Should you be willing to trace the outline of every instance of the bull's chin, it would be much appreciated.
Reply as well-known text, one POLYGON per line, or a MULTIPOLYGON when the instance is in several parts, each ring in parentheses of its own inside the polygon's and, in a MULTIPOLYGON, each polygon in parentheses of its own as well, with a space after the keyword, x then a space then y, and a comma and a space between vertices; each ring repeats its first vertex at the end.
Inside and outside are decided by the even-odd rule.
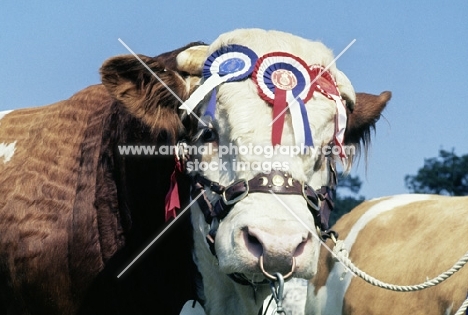
MULTIPOLYGON (((238 264, 234 265, 232 260, 223 262, 219 260, 220 271, 228 275, 241 275, 242 278, 246 279, 255 283, 259 283, 266 282, 266 280, 270 280, 260 269, 259 264, 246 263, 242 264, 240 269, 238 264)), ((293 277, 296 278, 311 279, 315 274, 312 268, 307 268, 311 270, 305 270, 302 268, 297 268, 291 273, 291 269, 288 270, 268 271, 269 274, 274 275, 277 271, 284 276, 290 274, 290 276, 284 280, 286 281, 293 277)))
POLYGON ((231 273, 227 274, 233 281, 243 285, 249 284, 256 285, 265 285, 270 283, 270 279, 268 279, 265 275, 261 273, 251 274, 240 273, 236 272, 237 273, 231 273))

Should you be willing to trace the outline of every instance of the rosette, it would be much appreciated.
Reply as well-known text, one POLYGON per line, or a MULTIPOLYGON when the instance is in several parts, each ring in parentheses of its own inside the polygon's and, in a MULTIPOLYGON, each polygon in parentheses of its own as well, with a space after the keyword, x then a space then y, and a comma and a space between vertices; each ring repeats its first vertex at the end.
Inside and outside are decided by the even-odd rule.
POLYGON ((213 90, 208 107, 205 113, 213 117, 216 104, 216 87, 222 83, 241 80, 248 77, 252 72, 258 57, 252 50, 244 46, 238 45, 230 45, 221 48, 211 54, 205 61, 202 74, 204 81, 202 85, 198 88, 180 108, 185 109, 190 113, 203 99, 209 92, 213 90))
POLYGON ((283 52, 273 52, 263 56, 258 60, 252 75, 253 80, 257 86, 259 94, 262 98, 273 106, 272 144, 276 145, 281 143, 282 134, 284 123, 285 112, 289 109, 291 117, 295 140, 297 145, 313 146, 313 141, 306 109, 304 104, 312 97, 313 91, 311 87, 311 75, 310 70, 305 62, 301 59, 291 54, 283 52))
POLYGON ((335 140, 334 138, 335 145, 339 146, 340 150, 340 156, 342 159, 346 159, 346 155, 343 147, 344 141, 344 136, 346 127, 347 119, 347 115, 345 105, 338 88, 336 82, 330 72, 325 70, 323 66, 316 65, 312 65, 310 68, 313 77, 315 78, 316 88, 319 91, 324 95, 335 102, 337 108, 335 126, 335 140))

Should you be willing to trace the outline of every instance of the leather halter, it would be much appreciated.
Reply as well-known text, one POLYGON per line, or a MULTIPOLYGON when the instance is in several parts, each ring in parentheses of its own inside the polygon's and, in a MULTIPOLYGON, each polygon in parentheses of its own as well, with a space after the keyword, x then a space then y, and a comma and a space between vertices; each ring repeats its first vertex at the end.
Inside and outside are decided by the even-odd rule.
MULTIPOLYGON (((315 190, 307 184, 293 178, 289 173, 279 170, 273 170, 267 173, 260 173, 249 180, 241 179, 227 186, 220 185, 219 183, 212 181, 198 173, 192 174, 192 197, 198 196, 203 189, 207 187, 221 197, 213 202, 209 201, 205 194, 196 200, 204 215, 206 223, 210 224, 210 230, 206 238, 212 254, 216 256, 214 243, 218 227, 221 220, 226 217, 235 204, 243 199, 250 193, 269 193, 293 195, 299 195, 303 196, 312 215, 319 235, 322 240, 327 240, 333 232, 328 229, 328 221, 330 213, 333 209, 334 205, 333 200, 333 193, 334 185, 322 186, 319 190, 315 190)), ((330 182, 335 182, 335 174, 333 169, 329 162, 329 167, 332 172, 330 182)))
MULTIPOLYGON (((210 225, 210 230, 206 237, 207 243, 212 254, 217 258, 215 247, 215 238, 221 220, 226 217, 235 204, 245 198, 249 193, 270 193, 303 196, 313 216, 318 235, 323 242, 332 236, 338 237, 337 233, 329 229, 328 223, 330 214, 334 207, 333 197, 337 182, 336 173, 334 166, 334 162, 331 157, 327 157, 327 161, 330 178, 327 185, 315 190, 306 183, 295 179, 288 173, 280 170, 272 170, 268 173, 264 172, 258 174, 249 180, 241 179, 227 186, 223 186, 217 182, 211 180, 197 172, 188 173, 192 180, 191 196, 194 200, 202 192, 202 197, 197 198, 197 203, 204 215, 206 223, 210 225), (210 201, 205 192, 206 188, 220 196, 217 200, 210 201)), ((190 143, 195 143, 200 140, 210 142, 217 139, 217 133, 211 123, 211 117, 203 115, 202 119, 205 123, 205 127, 199 124, 199 129, 190 143)), ((227 275, 238 284, 254 286, 269 283, 267 278, 260 282, 253 282, 242 274, 235 273, 227 275)), ((177 161, 181 163, 183 170, 186 162, 190 159, 186 149, 186 144, 183 140, 178 145, 176 156, 177 161)))

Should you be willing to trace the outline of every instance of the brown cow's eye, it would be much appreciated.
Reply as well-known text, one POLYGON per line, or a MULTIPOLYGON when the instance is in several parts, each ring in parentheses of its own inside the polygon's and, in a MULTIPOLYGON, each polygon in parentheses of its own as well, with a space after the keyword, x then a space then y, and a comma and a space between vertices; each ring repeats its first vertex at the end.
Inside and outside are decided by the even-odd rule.
POLYGON ((203 143, 218 141, 219 137, 217 131, 212 127, 204 127, 206 128, 199 129, 199 130, 195 135, 192 140, 194 143, 198 141, 200 141, 203 143))
POLYGON ((208 128, 204 129, 201 135, 201 140, 204 142, 213 142, 218 140, 218 136, 217 131, 213 128, 208 128))

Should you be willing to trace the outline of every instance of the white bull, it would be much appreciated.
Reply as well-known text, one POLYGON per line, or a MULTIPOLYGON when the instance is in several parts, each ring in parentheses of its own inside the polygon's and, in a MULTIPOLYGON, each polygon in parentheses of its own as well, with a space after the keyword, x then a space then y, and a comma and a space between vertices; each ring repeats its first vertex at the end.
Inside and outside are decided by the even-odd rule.
MULTIPOLYGON (((197 296, 207 314, 257 314, 270 291, 270 280, 282 291, 281 278, 312 279, 318 270, 319 237, 326 233, 334 183, 334 160, 342 161, 348 169, 353 159, 352 149, 368 143, 370 133, 390 97, 389 91, 378 95, 355 93, 348 79, 335 67, 333 55, 324 45, 281 32, 254 29, 236 31, 222 35, 210 46, 195 43, 155 57, 126 55, 109 58, 100 69, 102 83, 82 90, 66 100, 42 107, 0 114, 0 314, 91 314, 139 313, 178 314, 184 302, 197 296), (123 268, 175 214, 178 187, 184 200, 189 198, 187 181, 175 184, 178 175, 170 176, 175 165, 180 172, 184 165, 192 180, 192 217, 182 217, 153 248, 121 277, 123 268), (180 166, 173 160, 158 156, 126 155, 120 148, 152 143, 157 150, 180 141, 180 166), (194 258, 202 277, 197 292, 192 278, 197 274, 192 259, 191 226, 194 231, 194 258), (186 154, 192 146, 208 149, 186 154)), ((189 305, 185 310, 194 311, 189 305)))
POLYGON ((310 279, 316 274, 320 243, 316 226, 326 230, 326 214, 322 213, 314 219, 314 211, 301 193, 286 193, 291 186, 310 187, 314 190, 330 186, 333 181, 333 159, 343 160, 348 168, 351 164, 352 154, 338 156, 317 154, 346 146, 356 147, 369 140, 369 131, 375 124, 390 97, 389 91, 377 96, 355 92, 346 76, 336 68, 331 51, 322 44, 281 32, 253 29, 236 31, 222 35, 203 51, 203 47, 194 47, 179 54, 177 58, 179 68, 196 75, 204 75, 204 82, 182 108, 193 110, 210 126, 196 141, 214 150, 191 157, 191 170, 195 173, 196 191, 205 193, 192 207, 192 218, 195 234, 195 248, 194 257, 203 278, 200 294, 206 314, 257 314, 270 290, 269 284, 263 284, 266 277, 278 272, 284 275, 291 273, 293 277, 310 279), (245 184, 234 185, 240 192, 228 192, 234 201, 219 217, 216 213, 216 203, 224 197, 218 186, 213 189, 212 184, 220 183, 224 188, 241 179, 248 181, 248 189, 245 184), (281 106, 281 97, 286 97, 290 108, 286 109, 280 132, 273 122, 282 114, 275 106, 281 106), (313 150, 303 151, 308 128, 313 138, 313 150), (308 77, 302 92, 294 90, 308 77), (273 82, 274 88, 266 91, 267 79, 273 82), (229 153, 221 156, 218 152, 230 147, 229 153), (301 153, 289 153, 299 146, 301 153), (275 154, 269 154, 268 148, 276 148, 275 154), (297 112, 298 107, 306 112, 297 112))

